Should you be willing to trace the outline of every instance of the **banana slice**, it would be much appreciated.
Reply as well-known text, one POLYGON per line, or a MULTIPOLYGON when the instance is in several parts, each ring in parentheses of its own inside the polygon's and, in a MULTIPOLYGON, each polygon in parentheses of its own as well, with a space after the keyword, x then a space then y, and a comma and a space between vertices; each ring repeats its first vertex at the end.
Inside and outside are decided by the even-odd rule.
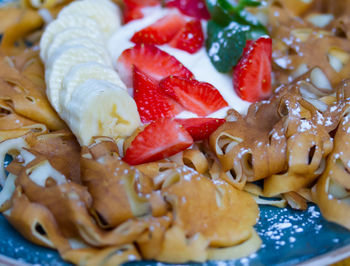
POLYGON ((60 49, 52 56, 48 62, 46 71, 45 72, 45 77, 47 88, 46 92, 49 100, 54 108, 58 113, 60 112, 59 97, 59 92, 61 89, 63 80, 72 67, 78 64, 88 62, 97 62, 101 64, 106 64, 105 60, 97 53, 83 46, 79 45, 77 46, 65 46, 60 49))
MULTIPOLYGON (((107 65, 112 65, 111 57, 108 52, 106 48, 103 45, 99 44, 92 39, 87 37, 82 37, 80 38, 74 38, 70 40, 69 40, 63 45, 66 47, 72 46, 76 46, 80 45, 85 47, 92 51, 96 52, 98 54, 103 58, 107 65)), ((50 61, 50 59, 57 50, 61 48, 57 47, 56 48, 51 45, 47 53, 47 61, 50 61)))
POLYGON ((48 50, 56 35, 65 30, 72 27, 83 27, 89 29, 93 31, 97 34, 97 33, 101 32, 100 25, 99 27, 98 23, 84 15, 79 15, 68 15, 54 21, 48 25, 43 34, 40 41, 40 56, 43 61, 46 62, 48 50))
POLYGON ((59 19, 65 16, 75 15, 78 14, 82 14, 96 21, 100 26, 102 31, 108 36, 112 33, 118 28, 120 27, 121 23, 121 12, 118 6, 108 0, 98 0, 100 1, 92 0, 85 0, 81 1, 77 1, 73 2, 61 10, 59 15, 59 19))
POLYGON ((64 45, 66 45, 68 41, 69 42, 74 39, 85 38, 89 38, 95 41, 93 43, 97 43, 103 46, 104 46, 104 39, 100 31, 95 31, 89 28, 83 27, 71 27, 73 28, 68 28, 57 34, 54 38, 52 42, 49 46, 47 50, 47 58, 44 58, 47 62, 54 52, 64 45))
POLYGON ((63 85, 59 95, 59 99, 60 105, 64 116, 64 108, 70 100, 73 92, 79 85, 85 82, 90 79, 94 79, 107 81, 121 88, 126 90, 126 86, 121 80, 118 74, 111 68, 101 64, 92 62, 85 63, 79 64, 73 67, 66 76, 63 81, 63 85))
POLYGON ((90 79, 77 87, 72 94, 71 100, 67 103, 66 110, 67 116, 65 120, 81 145, 89 145, 92 141, 92 136, 107 136, 115 139, 121 137, 125 137, 131 135, 140 124, 140 119, 135 102, 127 91, 111 83, 106 81, 90 79))

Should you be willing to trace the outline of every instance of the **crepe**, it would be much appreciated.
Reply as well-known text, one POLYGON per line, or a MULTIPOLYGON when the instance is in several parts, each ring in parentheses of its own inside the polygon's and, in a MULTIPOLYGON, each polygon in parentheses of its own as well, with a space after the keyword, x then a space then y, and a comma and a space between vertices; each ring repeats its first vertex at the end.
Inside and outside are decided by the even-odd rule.
POLYGON ((305 210, 309 201, 316 202, 325 218, 349 228, 350 198, 348 141, 350 100, 349 62, 350 58, 349 1, 269 1, 268 6, 250 10, 255 14, 267 14, 268 26, 273 41, 274 94, 269 100, 252 104, 246 114, 240 114, 234 110, 229 111, 225 121, 208 139, 194 144, 191 148, 163 160, 135 166, 130 166, 122 160, 125 151, 143 127, 138 128, 129 138, 113 140, 104 136, 95 136, 92 145, 81 147, 50 105, 45 94, 44 70, 36 48, 45 20, 54 17, 68 1, 36 1, 22 0, 19 5, 0 9, 2 40, 0 58, 0 184, 3 188, 0 193, 0 210, 11 224, 31 242, 58 250, 64 260, 79 265, 118 265, 127 261, 147 259, 172 263, 201 262, 208 260, 227 260, 247 256, 258 250, 262 243, 253 227, 259 218, 258 204, 268 204, 282 208, 288 205, 296 209, 305 210), (320 26, 314 18, 326 12, 332 13, 333 17, 326 25, 320 26), (14 159, 7 168, 8 176, 5 171, 4 163, 6 154, 14 159), (46 17, 38 12, 47 11, 46 17), (29 41, 33 48, 26 48, 29 41))

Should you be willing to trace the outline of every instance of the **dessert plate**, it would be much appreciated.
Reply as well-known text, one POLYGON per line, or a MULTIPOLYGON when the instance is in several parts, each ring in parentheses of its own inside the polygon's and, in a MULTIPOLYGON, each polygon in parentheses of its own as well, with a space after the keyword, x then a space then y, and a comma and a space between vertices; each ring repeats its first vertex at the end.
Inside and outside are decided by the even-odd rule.
MULTIPOLYGON (((333 223, 329 222, 324 219, 315 205, 310 204, 308 210, 303 212, 292 210, 288 208, 281 209, 269 206, 260 206, 260 218, 258 223, 255 227, 263 242, 262 248, 257 252, 245 258, 229 261, 210 261, 203 264, 204 265, 281 265, 310 264, 323 265, 332 263, 350 256, 350 231, 333 223)), ((11 265, 26 265, 30 264, 51 265, 70 265, 62 260, 56 251, 38 246, 31 243, 22 237, 6 220, 0 213, 0 265, 4 264, 11 265)), ((152 265, 156 266, 167 265, 158 262, 150 261, 127 262, 126 265, 152 265)), ((10 0, 0 0, 0 4, 6 2, 10 2, 10 0)), ((191 265, 201 265, 198 263, 191 263, 191 265)))
MULTIPOLYGON (((308 210, 303 212, 292 210, 288 208, 280 209, 276 207, 264 206, 260 206, 261 216, 256 228, 263 241, 263 246, 258 252, 253 254, 248 257, 232 261, 210 261, 203 264, 195 263, 191 263, 191 265, 206 265, 210 266, 235 265, 293 265, 297 264, 314 265, 326 265, 343 259, 350 256, 350 231, 333 223, 329 222, 324 219, 315 205, 310 204, 308 210)), ((24 239, 6 220, 1 214, 0 216, 0 263, 14 259, 10 265, 36 264, 45 265, 70 265, 62 260, 56 251, 41 247, 33 244, 24 239)), ((168 265, 157 262, 148 261, 126 263, 125 265, 150 265, 155 266, 168 265)))

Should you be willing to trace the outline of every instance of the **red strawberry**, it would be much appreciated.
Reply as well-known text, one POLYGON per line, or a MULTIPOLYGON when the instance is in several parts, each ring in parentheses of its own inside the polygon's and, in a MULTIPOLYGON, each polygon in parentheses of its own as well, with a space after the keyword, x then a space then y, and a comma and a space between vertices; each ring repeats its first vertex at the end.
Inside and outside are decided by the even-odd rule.
POLYGON ((133 20, 142 18, 144 16, 142 12, 142 8, 149 6, 153 6, 160 5, 160 0, 124 0, 124 9, 123 11, 124 23, 127 23, 133 20))
POLYGON ((254 42, 253 40, 248 40, 247 39, 246 44, 243 51, 242 55, 245 55, 243 54, 247 53, 251 46, 254 42))
POLYGON ((125 24, 133 20, 140 19, 144 16, 141 10, 143 8, 127 8, 127 7, 124 9, 123 20, 125 24))
POLYGON ((135 165, 155 161, 171 156, 187 148, 193 144, 193 139, 183 126, 172 119, 167 118, 153 122, 146 127, 143 131, 138 134, 126 151, 124 159, 128 164, 135 165))
POLYGON ((200 20, 193 20, 186 23, 186 24, 181 30, 173 39, 169 44, 171 46, 179 49, 184 50, 192 54, 193 53, 197 52, 203 45, 204 41, 204 36, 200 20))
POLYGON ((133 82, 134 80, 134 98, 137 105, 138 110, 142 122, 146 123, 166 117, 173 117, 182 111, 182 108, 175 102, 160 91, 159 87, 157 82, 147 75, 140 70, 135 66, 134 69, 133 82))
POLYGON ((221 125, 226 121, 225 119, 209 118, 192 118, 190 119, 176 119, 177 122, 184 126, 184 127, 190 134, 194 140, 195 141, 203 140, 209 138, 210 135, 221 125))
POLYGON ((200 116, 205 116, 222 108, 228 106, 227 102, 223 98, 219 92, 215 87, 208 83, 202 82, 197 81, 197 80, 180 77, 173 76, 169 76, 160 82, 160 88, 169 96, 175 100, 188 110, 193 112, 200 116))
POLYGON ((154 79, 158 81, 170 75, 175 75, 189 78, 193 78, 193 74, 185 67, 174 57, 163 51, 153 45, 143 44, 138 44, 131 48, 126 50, 122 53, 117 62, 117 69, 119 73, 121 78, 126 84, 129 89, 132 85, 132 73, 133 65, 137 66, 139 69, 154 79))
POLYGON ((205 2, 205 0, 166 0, 166 6, 169 7, 175 7, 179 9, 183 14, 200 19, 204 19, 207 20, 211 17, 207 9, 205 2))
POLYGON ((186 22, 184 18, 178 14, 174 13, 166 16, 158 20, 151 25, 135 33, 131 39, 131 41, 135 43, 158 44, 164 44, 169 42, 180 30, 184 26, 186 22))
POLYGON ((233 76, 233 80, 234 88, 238 96, 247 101, 254 102, 268 98, 271 94, 271 66, 272 46, 272 42, 271 38, 266 37, 262 37, 252 43, 248 43, 244 53, 242 57, 234 69, 233 76))

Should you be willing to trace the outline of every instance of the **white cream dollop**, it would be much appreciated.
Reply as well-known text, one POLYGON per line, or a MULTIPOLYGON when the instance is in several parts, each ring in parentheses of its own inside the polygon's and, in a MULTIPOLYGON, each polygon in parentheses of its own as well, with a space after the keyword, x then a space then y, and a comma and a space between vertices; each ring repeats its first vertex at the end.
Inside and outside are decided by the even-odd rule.
MULTIPOLYGON (((217 88, 230 107, 241 113, 245 113, 249 107, 250 103, 243 100, 238 97, 233 88, 232 79, 232 74, 221 73, 216 70, 212 64, 206 52, 205 47, 202 47, 197 53, 193 54, 171 47, 168 45, 157 46, 162 50, 177 58, 180 62, 192 72, 197 80, 210 83, 217 88)), ((113 34, 108 43, 108 49, 112 57, 113 62, 115 63, 123 51, 136 45, 130 41, 134 33, 150 25, 159 19, 172 12, 178 12, 172 9, 166 9, 159 7, 152 7, 144 9, 145 17, 141 19, 132 21, 120 28, 113 34)), ((209 117, 224 118, 229 108, 224 108, 209 115, 209 117)), ((196 117, 196 115, 190 112, 182 112, 176 117, 181 118, 187 118, 196 117)), ((205 22, 203 22, 203 31, 205 28, 205 22)), ((132 90, 130 87, 128 91, 132 90)))

